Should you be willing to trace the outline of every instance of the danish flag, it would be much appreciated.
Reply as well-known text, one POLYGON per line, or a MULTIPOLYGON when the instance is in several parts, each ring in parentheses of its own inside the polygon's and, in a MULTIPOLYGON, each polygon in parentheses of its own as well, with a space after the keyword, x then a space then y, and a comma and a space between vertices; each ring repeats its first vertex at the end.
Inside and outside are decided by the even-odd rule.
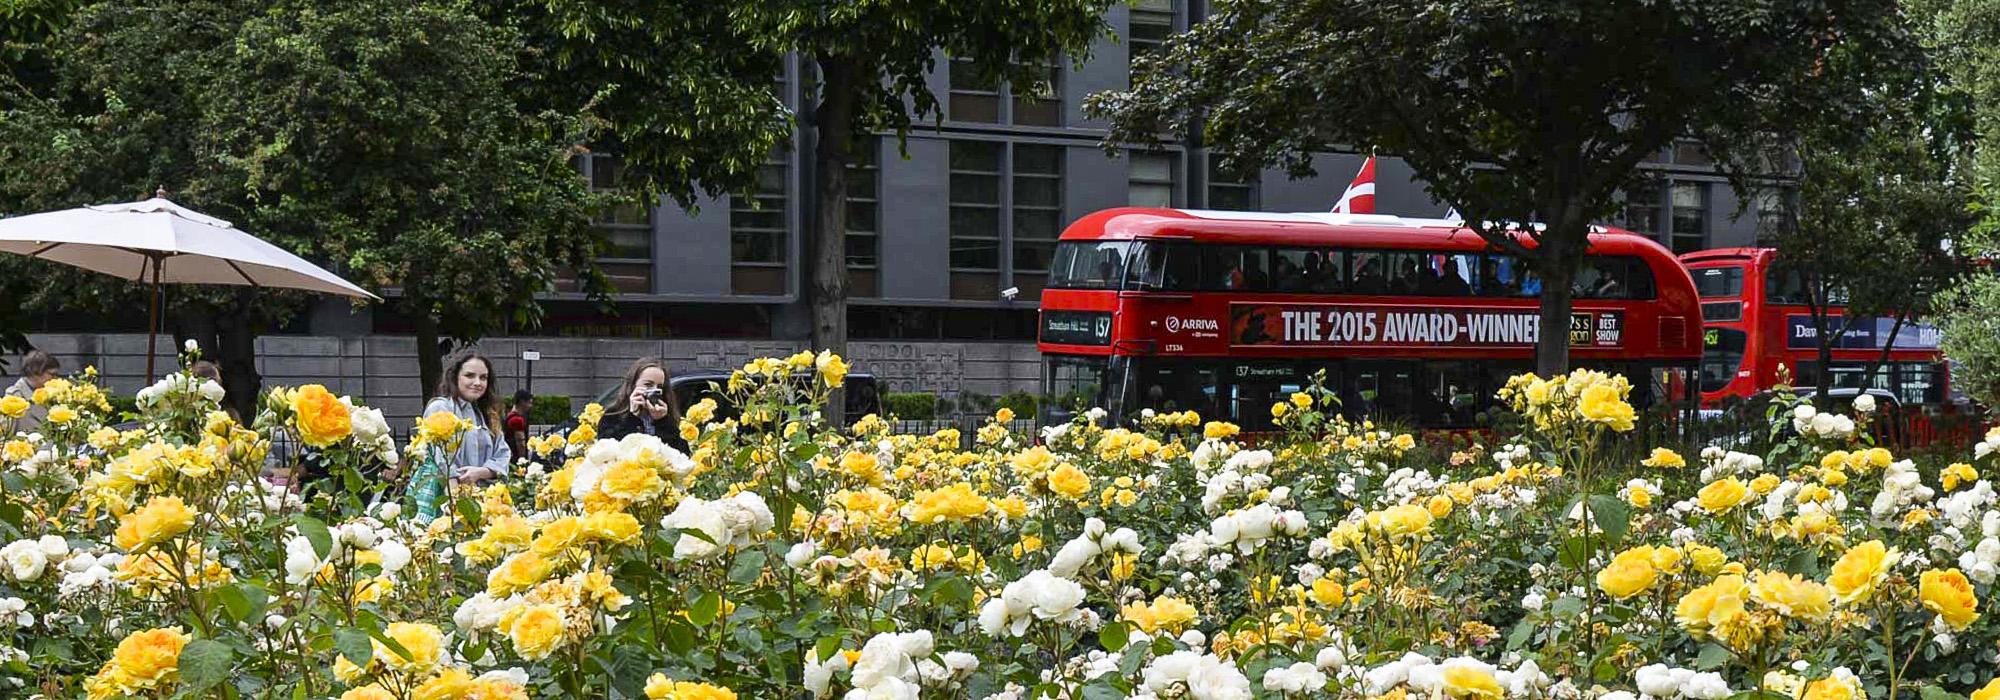
POLYGON ((1331 211, 1335 213, 1364 214, 1375 214, 1375 158, 1372 154, 1364 163, 1359 171, 1331 211))

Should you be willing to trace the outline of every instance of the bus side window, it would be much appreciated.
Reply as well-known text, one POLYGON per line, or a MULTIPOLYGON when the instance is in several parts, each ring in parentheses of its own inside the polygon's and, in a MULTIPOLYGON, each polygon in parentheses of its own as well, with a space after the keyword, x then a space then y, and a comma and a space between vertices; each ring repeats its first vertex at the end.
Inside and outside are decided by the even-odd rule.
POLYGON ((1268 250, 1263 248, 1232 246, 1218 246, 1212 248, 1208 257, 1213 264, 1204 266, 1207 272, 1218 277, 1211 283, 1213 288, 1237 291, 1266 291, 1270 289, 1271 280, 1268 250))
POLYGON ((1435 294, 1442 296, 1470 296, 1478 278, 1476 266, 1477 256, 1472 254, 1442 254, 1433 257, 1435 294))
POLYGON ((1203 288, 1201 257, 1198 249, 1191 245, 1183 243, 1153 242, 1146 244, 1143 264, 1146 271, 1143 282, 1151 288, 1178 291, 1189 291, 1203 288))
POLYGON ((1512 256, 1508 255, 1493 254, 1484 256, 1481 260, 1477 283, 1480 296, 1491 297, 1506 297, 1519 296, 1521 292, 1521 263, 1512 256))
POLYGON ((1425 254, 1410 252, 1397 252, 1389 255, 1389 272, 1388 293, 1396 295, 1415 295, 1427 293, 1433 286, 1426 270, 1425 254))
POLYGON ((1349 288, 1354 294, 1369 295, 1382 295, 1388 293, 1387 254, 1373 251, 1357 251, 1351 253, 1353 281, 1349 288))
POLYGON ((1650 266, 1641 258, 1627 256, 1618 258, 1624 262, 1627 268, 1628 292, 1626 299, 1653 299, 1657 297, 1654 276, 1650 266))

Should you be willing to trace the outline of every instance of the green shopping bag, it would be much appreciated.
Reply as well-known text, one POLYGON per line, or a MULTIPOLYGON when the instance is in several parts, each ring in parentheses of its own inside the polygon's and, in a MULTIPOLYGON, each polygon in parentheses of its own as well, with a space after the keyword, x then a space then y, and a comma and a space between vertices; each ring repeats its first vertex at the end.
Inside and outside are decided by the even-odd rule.
POLYGON ((427 523, 441 515, 449 493, 448 481, 449 475, 442 463, 442 456, 437 449, 427 449, 411 474, 406 491, 410 507, 417 516, 420 522, 427 523))

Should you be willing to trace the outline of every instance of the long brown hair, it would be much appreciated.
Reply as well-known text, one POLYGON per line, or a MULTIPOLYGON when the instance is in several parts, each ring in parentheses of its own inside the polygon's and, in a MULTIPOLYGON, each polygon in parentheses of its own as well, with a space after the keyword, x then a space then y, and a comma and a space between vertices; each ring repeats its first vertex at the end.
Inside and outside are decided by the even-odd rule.
POLYGON ((625 374, 619 392, 614 396, 612 406, 607 407, 606 414, 624 414, 634 412, 630 402, 630 396, 637 386, 641 376, 647 369, 659 368, 665 378, 665 384, 661 387, 669 409, 667 420, 670 424, 678 423, 680 413, 677 398, 671 388, 672 374, 658 357, 646 357, 635 361, 625 374))
POLYGON ((466 363, 476 360, 482 362, 488 370, 489 375, 487 389, 478 400, 473 403, 477 411, 484 417, 489 431, 496 435, 500 434, 499 423, 499 403, 497 397, 497 379, 494 375, 494 365, 488 358, 474 350, 465 350, 447 359, 444 365, 444 371, 436 391, 438 396, 454 401, 463 400, 457 386, 457 378, 466 363))

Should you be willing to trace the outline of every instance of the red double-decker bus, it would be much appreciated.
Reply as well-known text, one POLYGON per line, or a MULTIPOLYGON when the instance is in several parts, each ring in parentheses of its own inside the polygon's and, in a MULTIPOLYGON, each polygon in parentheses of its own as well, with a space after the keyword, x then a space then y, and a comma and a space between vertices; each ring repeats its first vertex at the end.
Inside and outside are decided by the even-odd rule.
MULTIPOLYGON (((1255 430, 1270 427, 1269 406, 1303 388, 1320 371, 1349 416, 1390 417, 1431 429, 1483 426, 1507 377, 1532 369, 1542 283, 1516 257, 1496 249, 1459 222, 1370 215, 1264 213, 1121 208, 1086 215, 1062 233, 1041 302, 1040 335, 1048 420, 1066 420, 1066 408, 1100 405, 1122 419, 1145 410, 1192 410, 1255 430)), ((1590 254, 1576 284, 1570 332, 1574 364, 1622 373, 1634 380, 1633 400, 1642 406, 1662 403, 1702 356, 1699 307, 1692 280, 1668 250, 1645 237, 1603 228, 1591 236, 1590 254)))
MULTIPOLYGON (((1700 372, 1703 405, 1717 406, 1730 397, 1749 398, 1774 386, 1780 364, 1791 369, 1794 387, 1815 387, 1820 371, 1832 372, 1832 388, 1886 392, 1903 405, 1944 405, 1948 399, 1948 371, 1941 350, 1938 328, 1911 318, 1898 326, 1894 317, 1857 318, 1835 344, 1830 367, 1820 367, 1817 334, 1800 275, 1776 268, 1777 250, 1769 248, 1728 248, 1693 252, 1681 256, 1701 296, 1705 351, 1700 372), (1882 364, 1870 379, 1868 369, 1878 361, 1882 364)), ((1837 328, 1841 323, 1842 308, 1829 308, 1829 323, 1837 328)))

